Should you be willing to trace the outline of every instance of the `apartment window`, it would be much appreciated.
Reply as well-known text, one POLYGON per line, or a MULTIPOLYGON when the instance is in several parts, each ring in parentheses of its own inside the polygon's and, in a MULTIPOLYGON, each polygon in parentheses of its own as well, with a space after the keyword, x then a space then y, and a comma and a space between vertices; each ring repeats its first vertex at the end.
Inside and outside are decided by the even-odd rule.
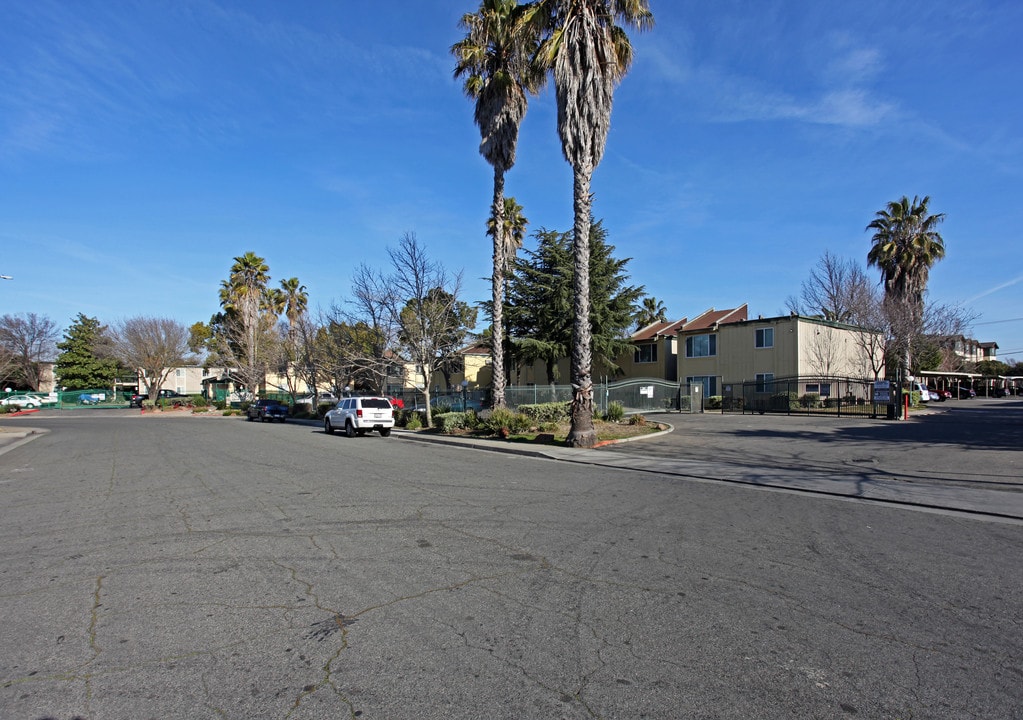
POLYGON ((184 377, 185 373, 184 369, 179 369, 175 370, 176 377, 181 378, 179 377, 184 377))
POLYGON ((755 344, 755 348, 773 348, 774 342, 774 328, 762 328, 756 329, 755 344))
POLYGON ((692 358, 716 356, 716 334, 707 334, 701 335, 690 336, 686 338, 686 358, 692 358))
POLYGON ((764 393, 773 392, 774 388, 773 389, 774 373, 758 373, 756 376, 756 393, 764 393))
POLYGON ((657 347, 656 343, 649 343, 636 346, 634 362, 639 363, 652 363, 657 362, 657 347))
POLYGON ((808 383, 806 386, 806 392, 809 394, 817 394, 823 397, 831 397, 831 383, 808 383))
POLYGON ((717 376, 690 376, 686 378, 686 382, 691 385, 701 384, 703 388, 704 397, 708 397, 717 395, 717 376))

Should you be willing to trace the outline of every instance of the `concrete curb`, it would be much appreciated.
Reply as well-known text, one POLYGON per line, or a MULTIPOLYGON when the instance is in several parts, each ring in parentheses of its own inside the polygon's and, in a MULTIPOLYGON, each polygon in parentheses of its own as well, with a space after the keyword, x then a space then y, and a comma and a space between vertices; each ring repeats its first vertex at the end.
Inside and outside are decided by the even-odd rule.
POLYGON ((21 446, 41 436, 49 431, 45 429, 35 428, 25 428, 16 430, 12 430, 7 428, 0 428, 0 455, 4 454, 21 446))

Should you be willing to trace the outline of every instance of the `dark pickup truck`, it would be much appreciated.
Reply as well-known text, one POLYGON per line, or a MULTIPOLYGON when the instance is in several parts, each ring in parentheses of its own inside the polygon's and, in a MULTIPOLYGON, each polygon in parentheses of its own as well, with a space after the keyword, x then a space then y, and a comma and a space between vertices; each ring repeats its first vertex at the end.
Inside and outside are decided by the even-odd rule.
POLYGON ((285 422, 288 414, 288 406, 283 404, 278 401, 270 399, 259 399, 251 404, 246 411, 248 421, 252 421, 258 418, 261 422, 277 420, 281 422, 285 422))

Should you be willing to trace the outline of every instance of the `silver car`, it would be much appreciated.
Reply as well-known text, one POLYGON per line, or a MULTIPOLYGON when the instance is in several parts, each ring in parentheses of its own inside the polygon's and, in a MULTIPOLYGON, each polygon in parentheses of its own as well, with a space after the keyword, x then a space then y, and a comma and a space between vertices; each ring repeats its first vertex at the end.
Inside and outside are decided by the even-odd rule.
POLYGON ((387 398, 383 397, 346 397, 339 401, 336 406, 326 413, 324 420, 324 431, 330 435, 337 429, 343 429, 348 437, 362 436, 368 431, 378 431, 385 437, 389 435, 394 425, 394 416, 393 409, 387 398))

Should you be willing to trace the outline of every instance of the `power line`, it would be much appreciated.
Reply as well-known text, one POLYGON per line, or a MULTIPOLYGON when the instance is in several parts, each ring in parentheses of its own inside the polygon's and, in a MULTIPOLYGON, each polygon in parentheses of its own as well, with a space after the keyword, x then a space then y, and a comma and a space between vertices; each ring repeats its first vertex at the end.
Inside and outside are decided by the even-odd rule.
POLYGON ((972 323, 973 326, 987 325, 1004 323, 1015 322, 1023 321, 1023 317, 1019 318, 1015 318, 999 320, 982 322, 972 323))

